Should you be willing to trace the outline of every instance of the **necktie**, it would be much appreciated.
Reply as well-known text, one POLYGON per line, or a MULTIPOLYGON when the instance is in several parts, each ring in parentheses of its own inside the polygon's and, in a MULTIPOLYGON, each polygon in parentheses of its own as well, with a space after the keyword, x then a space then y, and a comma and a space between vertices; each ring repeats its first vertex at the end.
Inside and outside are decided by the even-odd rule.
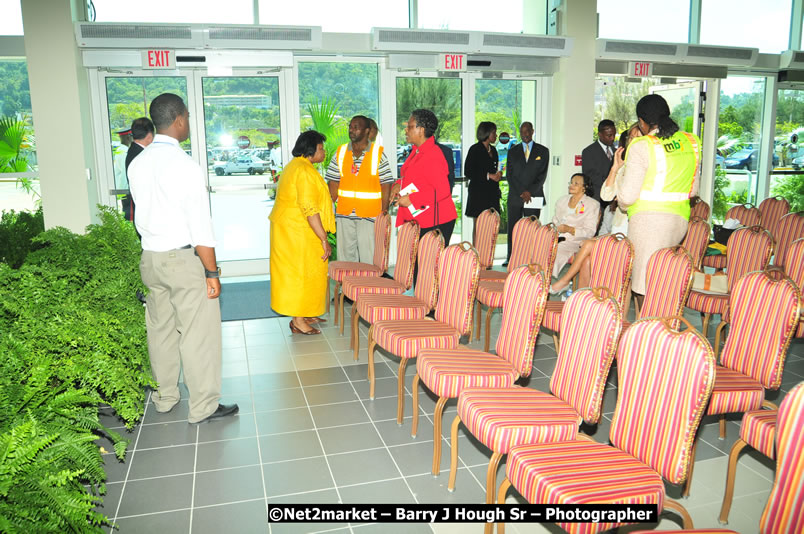
POLYGON ((529 146, 528 144, 524 144, 524 148, 525 160, 527 161, 529 158, 530 151, 529 146))
POLYGON ((613 156, 613 154, 610 146, 607 146, 606 152, 609 160, 612 160, 613 156))

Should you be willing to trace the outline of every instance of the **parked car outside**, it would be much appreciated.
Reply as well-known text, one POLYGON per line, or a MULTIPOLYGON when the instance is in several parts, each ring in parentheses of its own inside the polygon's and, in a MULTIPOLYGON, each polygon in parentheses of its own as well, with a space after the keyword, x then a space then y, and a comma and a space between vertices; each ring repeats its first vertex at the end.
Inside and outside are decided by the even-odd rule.
POLYGON ((258 158, 250 156, 240 157, 233 161, 224 162, 220 161, 213 164, 215 174, 219 176, 226 175, 230 175, 234 173, 247 173, 251 175, 258 174, 263 175, 269 168, 268 163, 258 158))
MULTIPOLYGON (((727 169, 745 169, 751 171, 755 171, 757 166, 757 160, 760 152, 756 149, 749 148, 745 148, 728 156, 725 160, 725 165, 727 169)), ((779 160, 778 155, 773 154, 772 162, 774 167, 778 166, 779 160)))

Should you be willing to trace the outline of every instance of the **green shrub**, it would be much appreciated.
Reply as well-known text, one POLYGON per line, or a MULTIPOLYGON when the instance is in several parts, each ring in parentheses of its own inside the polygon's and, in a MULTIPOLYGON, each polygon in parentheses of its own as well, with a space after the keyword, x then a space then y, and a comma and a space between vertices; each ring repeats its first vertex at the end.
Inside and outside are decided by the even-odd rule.
POLYGON ((0 262, 4 262, 14 268, 20 267, 33 246, 32 239, 44 230, 43 214, 41 209, 35 212, 17 212, 13 211, 3 212, 0 218, 0 262))
POLYGON ((780 196, 788 200, 791 212, 798 212, 804 210, 804 174, 799 174, 795 175, 781 176, 771 189, 771 194, 775 196, 780 196))

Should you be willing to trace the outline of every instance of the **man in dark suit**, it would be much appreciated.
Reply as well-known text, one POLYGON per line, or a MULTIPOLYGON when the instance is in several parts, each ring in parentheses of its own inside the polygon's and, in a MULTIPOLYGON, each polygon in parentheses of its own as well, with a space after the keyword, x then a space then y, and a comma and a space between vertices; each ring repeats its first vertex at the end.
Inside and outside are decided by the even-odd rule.
MULTIPOLYGON (((125 161, 125 166, 126 174, 131 163, 153 140, 155 132, 154 126, 151 120, 146 117, 141 117, 133 121, 130 129, 133 140, 128 150, 125 161)), ((133 222, 134 218, 134 204, 131 194, 126 194, 122 200, 122 206, 125 218, 133 222)))
POLYGON ((603 183, 607 178, 613 162, 614 149, 613 145, 617 134, 615 125, 612 120, 604 119, 598 124, 598 140, 583 149, 582 154, 582 171, 585 175, 589 176, 593 184, 593 188, 589 195, 597 200, 601 203, 601 214, 609 202, 601 201, 600 196, 601 187, 603 183))
POLYGON ((532 141, 534 130, 532 123, 528 122, 523 122, 520 128, 520 137, 521 143, 513 146, 508 152, 506 167, 506 178, 509 184, 509 189, 507 202, 508 222, 508 245, 507 258, 504 265, 508 264, 512 252, 513 228, 518 220, 531 215, 540 216, 540 208, 529 208, 524 205, 537 197, 545 198, 543 187, 546 179, 549 163, 549 149, 532 141))

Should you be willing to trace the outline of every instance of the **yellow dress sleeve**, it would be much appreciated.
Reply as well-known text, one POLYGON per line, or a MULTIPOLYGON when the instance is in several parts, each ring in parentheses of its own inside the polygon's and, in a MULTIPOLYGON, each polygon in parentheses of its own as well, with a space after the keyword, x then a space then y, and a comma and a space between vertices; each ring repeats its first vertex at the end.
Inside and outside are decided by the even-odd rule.
POLYGON ((320 175, 313 168, 308 171, 300 173, 297 178, 297 200, 299 208, 304 217, 308 217, 319 214, 325 230, 329 232, 334 232, 335 227, 334 216, 332 209, 331 199, 328 189, 320 175))

